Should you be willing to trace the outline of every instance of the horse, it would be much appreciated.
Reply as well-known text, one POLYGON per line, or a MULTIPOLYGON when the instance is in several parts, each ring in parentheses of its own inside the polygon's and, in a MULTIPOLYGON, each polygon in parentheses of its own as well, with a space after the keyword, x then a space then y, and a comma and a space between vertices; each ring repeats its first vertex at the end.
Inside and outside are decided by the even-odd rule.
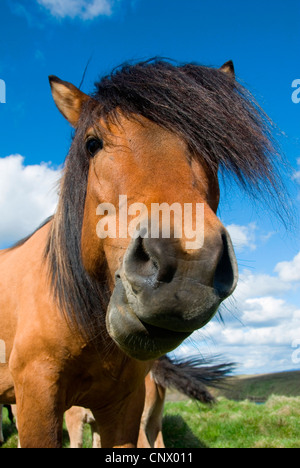
POLYGON ((230 237, 217 215, 220 196, 218 174, 230 175, 252 193, 276 192, 278 180, 274 159, 276 152, 269 123, 264 113, 236 79, 232 62, 227 62, 219 69, 190 63, 180 64, 157 58, 148 61, 124 64, 97 82, 92 95, 87 95, 70 83, 53 76, 49 77, 53 98, 59 110, 75 130, 65 164, 59 191, 59 200, 56 213, 32 234, 12 247, 0 252, 0 338, 5 343, 6 362, 0 364, 0 403, 17 405, 18 427, 21 447, 60 448, 62 443, 62 423, 64 412, 73 406, 90 407, 99 428, 103 448, 136 448, 145 397, 145 378, 151 370, 154 361, 177 347, 196 330, 208 323, 218 310, 221 303, 234 292, 238 279, 238 268, 230 237), (162 221, 162 207, 169 207, 169 234, 162 221), (174 214, 177 208, 186 209, 188 224, 174 214), (125 202, 131 203, 124 217, 125 202))
MULTIPOLYGON (((216 400, 206 387, 223 388, 227 378, 234 368, 234 363, 210 364, 214 359, 191 357, 187 360, 163 356, 155 362, 150 373, 146 377, 145 383, 146 391, 143 413, 141 419, 137 448, 165 448, 162 430, 162 423, 165 398, 167 389, 174 389, 189 398, 208 405, 214 404, 216 400)), ((98 427, 92 412, 88 409, 74 406, 64 413, 65 420, 70 440, 70 448, 83 448, 83 434, 84 424, 89 424, 92 430, 92 448, 101 448, 101 441, 98 427)), ((16 416, 16 404, 12 408, 7 405, 8 415, 11 423, 14 424, 14 413, 16 416)), ((0 444, 4 442, 2 431, 1 416, 2 412, 0 412, 0 439, 0 444)))
MULTIPOLYGON (((234 367, 233 363, 209 365, 211 359, 202 359, 197 356, 189 358, 188 360, 172 359, 166 356, 164 356, 155 362, 150 373, 146 376, 146 390, 145 403, 141 420, 137 448, 165 448, 162 429, 163 413, 166 394, 167 389, 174 389, 189 398, 207 405, 212 405, 216 401, 214 397, 207 388, 207 386, 217 388, 224 387, 226 379, 234 367)), ((90 410, 79 407, 72 407, 65 414, 65 420, 70 440, 70 448, 83 448, 83 434, 84 424, 90 424, 92 435, 92 448, 101 448, 101 440, 98 428, 95 420, 90 410)))

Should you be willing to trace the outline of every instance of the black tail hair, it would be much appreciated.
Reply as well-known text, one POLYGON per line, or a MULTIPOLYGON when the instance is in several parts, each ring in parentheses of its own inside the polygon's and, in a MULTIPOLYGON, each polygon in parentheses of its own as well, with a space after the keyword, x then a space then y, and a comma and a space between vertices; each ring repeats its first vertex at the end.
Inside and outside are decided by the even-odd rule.
POLYGON ((212 403, 216 400, 206 387, 219 388, 224 386, 224 382, 236 365, 232 363, 226 363, 214 365, 208 365, 215 359, 204 359, 197 356, 189 358, 188 360, 180 359, 171 359, 166 356, 164 356, 155 362, 152 371, 155 380, 157 384, 165 388, 174 388, 192 399, 205 403, 212 403))

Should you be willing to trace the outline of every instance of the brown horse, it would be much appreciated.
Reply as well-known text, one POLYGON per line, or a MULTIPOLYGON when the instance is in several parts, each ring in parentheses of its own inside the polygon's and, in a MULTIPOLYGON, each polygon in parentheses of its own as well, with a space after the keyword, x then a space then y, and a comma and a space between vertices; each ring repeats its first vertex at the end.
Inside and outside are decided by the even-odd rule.
POLYGON ((273 148, 266 118, 247 93, 235 80, 232 63, 228 62, 220 70, 191 64, 176 66, 166 61, 154 60, 133 65, 125 65, 97 83, 95 93, 89 97, 69 83, 50 76, 53 97, 58 108, 76 130, 64 170, 57 213, 33 234, 13 247, 0 253, 0 338, 5 344, 6 362, 0 364, 0 403, 17 403, 19 436, 22 447, 61 447, 63 412, 75 405, 91 409, 98 424, 103 447, 136 447, 145 395, 145 377, 151 368, 153 360, 175 348, 195 330, 205 325, 216 312, 221 302, 234 291, 237 281, 237 265, 229 236, 216 215, 219 201, 218 169, 231 171, 243 185, 254 191, 262 186, 276 189, 277 183, 272 161, 273 148), (193 207, 190 227, 178 236, 181 226, 175 215, 170 221, 170 236, 163 236, 164 225, 158 216, 158 236, 150 236, 152 226, 143 209, 137 218, 137 207, 146 207, 148 213, 162 204, 193 207), (197 205, 203 208, 203 241, 199 248, 190 248, 191 232, 197 233, 197 205), (118 202, 126 196, 131 209, 126 218, 118 202), (118 227, 116 235, 102 235, 106 224, 107 232, 115 222, 118 227), (115 207, 115 220, 109 208, 115 207))
MULTIPOLYGON (((215 400, 212 394, 208 391, 207 386, 219 388, 224 385, 224 380, 233 369, 232 363, 218 365, 208 366, 209 360, 204 360, 198 357, 192 358, 188 360, 172 360, 166 356, 164 356, 155 362, 150 373, 146 376, 146 388, 145 403, 140 425, 140 429, 137 448, 165 448, 162 430, 163 414, 165 398, 167 389, 174 389, 189 398, 207 404, 212 404, 215 400)), ((71 448, 83 448, 83 432, 84 424, 90 424, 92 433, 92 444, 93 448, 101 448, 101 441, 97 425, 90 410, 79 407, 73 407, 65 413, 65 420, 69 435, 71 448)))
MULTIPOLYGON (((146 376, 145 383, 146 392, 143 413, 141 419, 137 448, 165 448, 162 433, 162 426, 164 403, 167 389, 174 389, 189 398, 205 404, 215 403, 214 397, 206 387, 220 388, 224 387, 224 383, 235 366, 231 363, 209 365, 213 359, 199 358, 199 356, 191 357, 187 360, 171 359, 165 355, 154 362, 151 372, 146 376)), ((80 407, 73 406, 64 415, 67 428, 69 435, 71 448, 83 448, 83 434, 84 424, 89 424, 92 432, 92 448, 101 448, 101 440, 97 424, 90 410, 80 407)), ((6 405, 10 422, 14 424, 14 417, 17 427, 17 416, 16 405, 6 405)), ((2 410, 0 405, 0 447, 4 440, 1 421, 2 410)))

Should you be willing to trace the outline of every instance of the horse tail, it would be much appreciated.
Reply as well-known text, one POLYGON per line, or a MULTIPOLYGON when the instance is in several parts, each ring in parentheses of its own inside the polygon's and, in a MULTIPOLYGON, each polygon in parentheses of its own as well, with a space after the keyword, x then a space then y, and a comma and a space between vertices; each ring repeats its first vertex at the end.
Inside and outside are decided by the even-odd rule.
POLYGON ((229 363, 214 365, 209 365, 213 359, 205 360, 203 358, 193 357, 187 360, 181 359, 171 359, 167 356, 163 356, 159 360, 155 361, 152 371, 153 377, 157 384, 165 388, 174 388, 190 398, 205 403, 212 403, 216 400, 206 387, 220 388, 224 386, 225 380, 234 368, 234 364, 229 363))

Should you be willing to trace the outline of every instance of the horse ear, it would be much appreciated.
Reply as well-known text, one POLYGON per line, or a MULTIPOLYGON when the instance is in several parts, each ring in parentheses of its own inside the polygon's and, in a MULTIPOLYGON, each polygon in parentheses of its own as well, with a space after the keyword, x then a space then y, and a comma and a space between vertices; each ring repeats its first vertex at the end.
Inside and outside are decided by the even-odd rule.
POLYGON ((72 126, 76 128, 78 123, 83 104, 87 101, 90 97, 82 92, 78 89, 72 84, 61 80, 55 76, 49 76, 49 80, 51 88, 53 98, 59 110, 62 114, 69 122, 72 126))
POLYGON ((235 77, 235 73, 233 61, 231 60, 223 64, 220 68, 220 70, 232 76, 233 77, 235 77))

